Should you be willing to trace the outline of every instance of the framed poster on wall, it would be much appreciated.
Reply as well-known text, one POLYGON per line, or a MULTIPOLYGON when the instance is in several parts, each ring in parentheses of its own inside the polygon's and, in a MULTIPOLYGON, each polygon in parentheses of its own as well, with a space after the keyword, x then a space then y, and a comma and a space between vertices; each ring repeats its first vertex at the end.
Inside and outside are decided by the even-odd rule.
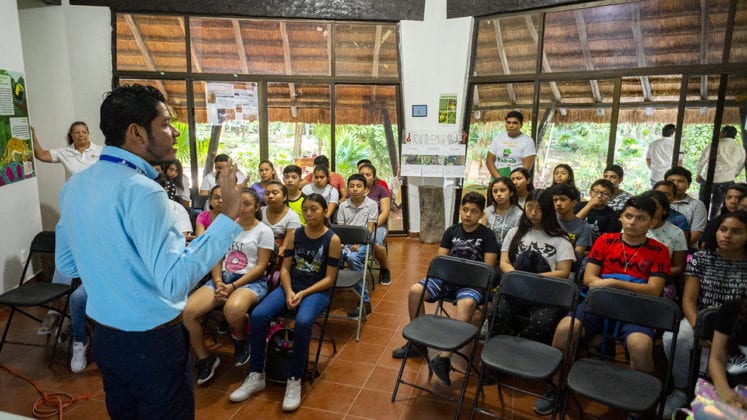
POLYGON ((31 138, 28 120, 28 110, 24 75, 19 72, 0 69, 0 186, 5 185, 35 176, 31 138))

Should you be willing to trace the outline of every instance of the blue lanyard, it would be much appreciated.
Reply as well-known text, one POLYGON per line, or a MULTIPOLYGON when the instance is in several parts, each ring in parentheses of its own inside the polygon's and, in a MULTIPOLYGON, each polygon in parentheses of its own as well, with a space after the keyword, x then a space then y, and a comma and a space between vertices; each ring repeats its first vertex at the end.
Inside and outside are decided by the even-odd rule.
POLYGON ((147 176, 145 172, 140 168, 131 162, 125 159, 116 157, 111 155, 102 154, 99 159, 105 161, 111 162, 129 167, 129 168, 133 169, 140 174, 147 176))

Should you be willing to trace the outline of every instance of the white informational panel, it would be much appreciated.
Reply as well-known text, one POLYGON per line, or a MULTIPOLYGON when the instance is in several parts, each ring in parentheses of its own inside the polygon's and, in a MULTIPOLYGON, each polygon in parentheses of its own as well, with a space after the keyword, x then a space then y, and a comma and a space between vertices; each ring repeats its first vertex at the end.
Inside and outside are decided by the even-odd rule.
POLYGON ((462 132, 440 133, 418 132, 408 132, 405 141, 402 146, 401 171, 401 176, 430 177, 463 177, 465 172, 466 148, 466 137, 462 132))

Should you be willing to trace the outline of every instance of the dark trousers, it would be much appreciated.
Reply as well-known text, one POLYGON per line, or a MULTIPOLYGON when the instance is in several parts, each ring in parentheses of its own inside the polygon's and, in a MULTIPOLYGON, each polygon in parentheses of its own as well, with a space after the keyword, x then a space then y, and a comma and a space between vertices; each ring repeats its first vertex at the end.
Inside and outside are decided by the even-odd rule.
MULTIPOLYGON (((708 212, 708 218, 710 219, 718 215, 723 204, 725 194, 728 186, 732 185, 735 181, 727 181, 729 182, 717 183, 712 183, 712 192, 710 204, 710 208, 708 212)), ((705 195, 705 182, 699 182, 700 186, 699 199, 705 203, 706 196, 705 195)))
POLYGON ((193 377, 189 360, 189 343, 188 332, 180 321, 171 326, 143 332, 127 332, 99 326, 95 329, 93 353, 94 359, 102 373, 108 414, 113 419, 194 419, 195 411, 193 377))

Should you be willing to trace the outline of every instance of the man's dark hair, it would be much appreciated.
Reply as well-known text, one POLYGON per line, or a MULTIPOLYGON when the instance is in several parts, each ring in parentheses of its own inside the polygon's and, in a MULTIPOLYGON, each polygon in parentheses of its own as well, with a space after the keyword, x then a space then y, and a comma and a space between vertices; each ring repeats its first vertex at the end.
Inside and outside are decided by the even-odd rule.
POLYGON ((737 129, 733 126, 726 126, 722 128, 721 133, 721 137, 735 138, 737 134, 737 129))
POLYGON ((524 120, 524 116, 523 115, 520 111, 514 110, 515 111, 510 111, 506 116, 506 120, 510 118, 517 118, 523 125, 524 120))
POLYGON ((616 173, 620 179, 624 179, 624 173, 623 169, 620 165, 614 164, 612 164, 604 169, 603 173, 606 172, 611 171, 616 173))
POLYGON ((359 181, 363 183, 364 187, 368 184, 365 177, 359 173, 355 173, 351 175, 350 175, 347 180, 347 185, 349 186, 352 180, 353 181, 359 181))
POLYGON ((687 180, 688 184, 692 183, 692 172, 681 166, 677 166, 670 169, 665 173, 664 178, 666 179, 672 175, 676 175, 683 176, 687 180))
POLYGON ((313 163, 316 167, 320 165, 329 168, 330 164, 329 158, 327 156, 323 155, 319 155, 314 159, 313 163))
POLYGON ((216 155, 213 161, 214 163, 223 162, 228 162, 230 158, 228 154, 220 154, 216 155))
POLYGON ((603 179, 598 179, 591 184, 590 191, 591 191, 594 187, 599 186, 606 189, 610 192, 610 194, 614 193, 615 189, 614 184, 607 180, 602 178, 603 179))
POLYGON ((652 198, 647 196, 641 195, 631 197, 631 198, 626 201, 622 211, 623 213, 627 208, 631 207, 639 211, 646 212, 652 219, 655 215, 657 208, 656 201, 652 198))
POLYGON ((285 175, 289 173, 297 173, 300 177, 302 173, 302 169, 299 166, 295 165, 286 165, 283 170, 283 174, 285 175))
POLYGON ((153 87, 134 84, 132 85, 124 85, 116 87, 106 95, 100 109, 100 128, 105 137, 105 145, 120 147, 124 144, 126 131, 130 124, 137 124, 145 128, 146 132, 151 136, 151 122, 157 117, 158 113, 155 105, 166 100, 160 91, 153 87))
POLYGON ((656 190, 650 190, 641 194, 642 196, 652 198, 659 203, 662 208, 662 220, 665 221, 669 214, 670 210, 670 204, 666 196, 663 192, 656 190))
POLYGON ((464 205, 468 203, 474 203, 482 212, 485 208, 486 201, 485 197, 478 193, 473 191, 465 194, 461 201, 461 205, 464 205))
POLYGON ((662 136, 665 137, 670 137, 674 134, 676 130, 676 126, 673 124, 666 124, 662 129, 662 136))
POLYGON ((547 190, 551 196, 564 196, 568 197, 571 201, 580 201, 580 193, 576 187, 570 184, 556 184, 547 190))

